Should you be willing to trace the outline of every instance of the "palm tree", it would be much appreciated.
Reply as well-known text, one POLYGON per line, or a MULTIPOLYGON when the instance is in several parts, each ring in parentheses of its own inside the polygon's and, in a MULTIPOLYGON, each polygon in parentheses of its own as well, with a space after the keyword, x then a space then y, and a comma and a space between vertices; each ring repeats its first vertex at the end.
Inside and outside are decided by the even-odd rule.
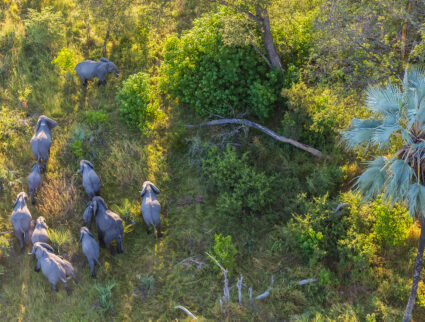
POLYGON ((367 169, 358 178, 356 182, 357 189, 363 193, 366 199, 372 198, 382 193, 385 198, 393 203, 402 202, 408 207, 411 217, 420 219, 421 229, 410 297, 405 312, 403 321, 410 321, 417 292, 425 244, 425 88, 425 75, 423 70, 407 68, 401 86, 393 86, 390 81, 386 87, 370 87, 367 92, 367 104, 373 118, 365 120, 361 119, 353 119, 350 128, 343 135, 343 139, 349 148, 353 149, 358 146, 369 147, 375 147, 374 151, 380 151, 382 155, 367 163, 367 169), (393 146, 400 147, 394 154, 390 152, 397 149, 393 146))

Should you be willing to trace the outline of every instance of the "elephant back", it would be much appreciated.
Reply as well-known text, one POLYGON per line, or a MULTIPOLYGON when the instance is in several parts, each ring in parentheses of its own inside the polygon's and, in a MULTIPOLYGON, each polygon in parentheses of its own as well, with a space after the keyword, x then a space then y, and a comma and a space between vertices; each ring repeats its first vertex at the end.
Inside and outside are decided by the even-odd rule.
POLYGON ((32 218, 28 211, 25 211, 26 207, 25 208, 21 208, 20 210, 13 213, 11 217, 11 221, 13 225, 15 230, 28 231, 31 227, 31 222, 32 218))
POLYGON ((98 227, 99 227, 101 231, 107 231, 111 229, 114 229, 117 224, 118 224, 118 220, 122 223, 121 218, 116 214, 109 210, 107 210, 103 213, 98 213, 96 216, 96 223, 98 227))

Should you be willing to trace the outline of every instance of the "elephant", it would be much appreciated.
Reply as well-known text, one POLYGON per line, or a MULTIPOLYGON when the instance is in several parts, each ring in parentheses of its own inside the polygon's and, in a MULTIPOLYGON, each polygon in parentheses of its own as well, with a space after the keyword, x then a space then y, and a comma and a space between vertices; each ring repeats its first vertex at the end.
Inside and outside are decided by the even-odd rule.
POLYGON ((24 247, 24 240, 27 245, 29 243, 32 226, 32 217, 29 210, 27 206, 28 198, 27 194, 24 192, 20 192, 17 197, 17 198, 13 207, 13 211, 11 217, 11 221, 14 228, 15 233, 18 239, 21 249, 25 248, 24 247))
POLYGON ((42 271, 52 286, 52 289, 57 292, 57 284, 60 280, 63 283, 68 295, 72 294, 66 282, 71 278, 67 278, 67 276, 71 276, 77 284, 75 273, 71 263, 64 259, 54 254, 50 249, 46 248, 47 244, 43 245, 45 243, 36 242, 33 246, 32 252, 28 255, 33 255, 37 258, 37 263, 35 269, 36 272, 42 271))
MULTIPOLYGON (((44 242, 37 242, 39 246, 40 246, 49 252, 53 254, 56 252, 54 250, 53 247, 48 244, 44 242)), ((34 269, 37 272, 39 272, 39 267, 38 269, 39 265, 38 261, 37 259, 37 263, 34 269)), ((33 244, 35 244, 34 242, 33 244)), ((31 253, 30 255, 32 255, 31 253)))
POLYGON ((124 230, 122 219, 121 220, 120 216, 109 210, 108 210, 105 202, 103 198, 99 196, 97 196, 92 199, 91 203, 92 207, 92 212, 96 219, 96 224, 98 235, 99 242, 101 247, 105 247, 105 242, 109 246, 111 254, 114 255, 114 249, 112 245, 112 241, 115 240, 117 244, 117 253, 123 253, 122 241, 124 230))
POLYGON ((150 181, 145 181, 143 185, 143 189, 140 193, 140 197, 142 198, 141 207, 141 212, 148 229, 152 225, 154 228, 154 232, 156 229, 157 237, 162 237, 160 229, 160 215, 161 207, 156 195, 160 193, 159 189, 150 181))
POLYGON ((33 165, 32 170, 30 174, 27 179, 29 192, 31 196, 32 204, 35 204, 35 199, 34 197, 35 191, 39 189, 41 185, 42 178, 41 177, 41 166, 38 162, 33 165))
POLYGON ((80 163, 80 171, 82 175, 83 185, 90 199, 92 199, 94 196, 99 195, 100 189, 100 180, 98 176, 94 170, 94 168, 93 164, 86 160, 81 160, 80 163))
POLYGON ((36 127, 36 132, 32 138, 30 142, 32 152, 37 162, 41 164, 41 160, 45 161, 44 162, 43 166, 45 170, 46 168, 50 153, 50 149, 52 141, 51 140, 51 130, 57 126, 57 122, 56 122, 44 115, 41 115, 38 119, 36 127))
POLYGON ((89 228, 90 230, 91 226, 92 216, 93 210, 93 206, 91 201, 89 202, 88 202, 87 206, 83 214, 83 224, 89 228))
POLYGON ((98 78, 98 87, 102 84, 106 84, 105 75, 112 72, 118 77, 119 76, 119 72, 115 64, 107 59, 102 57, 99 62, 88 60, 78 63, 74 69, 85 87, 87 84, 87 80, 94 78, 98 78))
POLYGON ((47 243, 50 241, 47 231, 48 226, 47 225, 44 216, 39 216, 36 221, 36 225, 32 235, 32 243, 35 244, 36 242, 40 242, 47 243))
POLYGON ((82 248, 83 252, 87 258, 91 271, 93 279, 94 278, 96 278, 95 270, 94 268, 96 263, 100 266, 101 266, 98 260, 100 249, 99 245, 87 227, 81 227, 80 232, 80 241, 82 244, 82 248))

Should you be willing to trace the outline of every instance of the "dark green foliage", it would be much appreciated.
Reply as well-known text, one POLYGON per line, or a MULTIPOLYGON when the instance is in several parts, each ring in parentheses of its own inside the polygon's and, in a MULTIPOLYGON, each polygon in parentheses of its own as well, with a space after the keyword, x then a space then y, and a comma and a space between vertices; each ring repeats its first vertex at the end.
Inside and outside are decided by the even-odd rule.
POLYGON ((217 147, 210 147, 202 161, 202 169, 204 174, 212 184, 218 193, 216 205, 217 209, 217 216, 232 217, 237 221, 249 221, 249 218, 256 215, 261 216, 267 212, 267 208, 273 200, 270 196, 271 182, 274 178, 266 176, 263 172, 259 172, 256 168, 249 164, 249 155, 246 153, 239 156, 233 147, 228 145, 222 153, 217 147))
POLYGON ((224 116, 231 116, 235 113, 248 112, 262 119, 269 117, 273 112, 276 103, 280 101, 279 92, 282 87, 290 85, 293 80, 292 76, 285 77, 282 72, 271 70, 251 46, 228 46, 223 43, 220 31, 223 26, 224 13, 220 12, 195 20, 193 28, 179 37, 175 36, 169 38, 166 44, 164 61, 163 72, 168 79, 164 86, 169 86, 168 90, 174 97, 178 98, 180 103, 188 105, 202 116, 208 116, 212 113, 224 116))

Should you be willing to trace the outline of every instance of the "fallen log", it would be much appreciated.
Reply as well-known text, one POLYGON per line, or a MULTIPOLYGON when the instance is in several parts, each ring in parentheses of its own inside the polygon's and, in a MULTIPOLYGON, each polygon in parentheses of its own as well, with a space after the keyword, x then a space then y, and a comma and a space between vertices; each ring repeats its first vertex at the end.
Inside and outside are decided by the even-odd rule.
POLYGON ((324 156, 322 152, 312 147, 299 142, 289 138, 279 135, 273 131, 257 123, 244 119, 238 119, 234 118, 232 119, 222 119, 214 120, 204 123, 199 124, 198 126, 192 125, 185 125, 185 127, 190 128, 208 126, 220 125, 235 124, 239 124, 254 128, 260 131, 281 142, 290 144, 300 149, 310 153, 315 156, 319 158, 323 158, 330 159, 330 156, 324 156))

